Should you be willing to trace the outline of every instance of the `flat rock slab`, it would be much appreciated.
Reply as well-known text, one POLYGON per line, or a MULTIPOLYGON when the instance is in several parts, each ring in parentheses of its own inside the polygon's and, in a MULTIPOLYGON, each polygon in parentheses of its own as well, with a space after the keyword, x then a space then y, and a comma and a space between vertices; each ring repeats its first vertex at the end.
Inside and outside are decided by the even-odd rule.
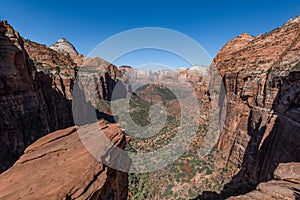
POLYGON ((239 199, 248 200, 253 199, 258 200, 273 199, 280 200, 278 199, 287 200, 300 200, 300 190, 299 175, 299 171, 300 163, 294 163, 283 163, 279 164, 279 165, 275 171, 275 175, 276 180, 272 180, 267 182, 260 183, 255 190, 248 193, 247 194, 229 198, 231 200, 239 199))
MULTIPOLYGON (((126 199, 127 195, 127 174, 110 168, 104 165, 92 156, 86 149, 82 143, 78 135, 75 127, 71 127, 66 129, 54 132, 40 139, 27 148, 23 156, 8 170, 0 175, 0 199, 103 199, 126 199)), ((101 128, 111 141, 119 147, 123 147, 126 143, 126 138, 116 124, 104 125, 102 123, 101 128)))
POLYGON ((300 164, 299 162, 296 162, 292 163, 281 163, 277 168, 274 173, 274 177, 277 179, 286 180, 293 182, 298 183, 300 184, 300 164))

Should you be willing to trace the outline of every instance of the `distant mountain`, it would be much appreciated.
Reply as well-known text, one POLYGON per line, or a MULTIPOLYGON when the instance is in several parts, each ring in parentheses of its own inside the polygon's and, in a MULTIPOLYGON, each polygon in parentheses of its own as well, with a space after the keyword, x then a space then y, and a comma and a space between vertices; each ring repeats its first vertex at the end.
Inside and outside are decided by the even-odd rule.
POLYGON ((52 44, 49 48, 64 54, 67 54, 71 56, 71 57, 79 55, 78 54, 78 53, 74 46, 66 39, 64 38, 60 38, 56 43, 52 44))

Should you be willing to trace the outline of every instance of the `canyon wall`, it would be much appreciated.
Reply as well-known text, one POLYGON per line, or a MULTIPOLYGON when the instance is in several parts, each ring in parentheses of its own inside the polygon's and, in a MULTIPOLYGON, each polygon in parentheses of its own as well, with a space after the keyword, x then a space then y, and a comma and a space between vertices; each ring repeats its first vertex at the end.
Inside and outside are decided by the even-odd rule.
MULTIPOLYGON (((77 53, 75 49, 67 40, 61 39, 55 44, 55 48, 50 48, 40 44, 23 39, 6 21, 1 21, 0 26, 0 107, 0 161, 0 173, 12 165, 23 152, 26 147, 41 137, 56 130, 65 128, 73 125, 72 106, 72 90, 76 82, 75 78, 80 68, 90 67, 94 68, 95 73, 84 73, 87 78, 85 82, 87 87, 92 85, 96 90, 96 100, 102 99, 109 100, 113 89, 120 75, 120 73, 116 66, 108 63, 100 58, 88 58, 77 53)), ((82 85, 80 89, 85 89, 82 85)))
POLYGON ((215 58, 214 63, 220 71, 226 88, 227 98, 227 115, 224 129, 217 144, 217 148, 221 150, 226 158, 226 167, 232 170, 233 177, 232 181, 225 186, 224 190, 241 192, 244 187, 246 191, 248 188, 254 187, 260 182, 272 179, 274 171, 279 163, 296 161, 300 161, 300 60, 300 18, 299 16, 280 27, 264 35, 253 37, 247 34, 242 34, 225 45, 215 58))
MULTIPOLYGON (((84 94, 86 102, 94 98, 93 107, 102 99, 111 101, 113 90, 123 73, 128 73, 139 83, 143 84, 145 80, 154 75, 153 81, 163 81, 186 80, 191 82, 199 98, 209 99, 206 82, 206 77, 198 68, 167 71, 151 74, 126 67, 120 67, 121 72, 113 65, 100 58, 87 58, 79 54, 73 46, 65 39, 61 39, 49 48, 22 38, 6 21, 1 21, 0 27, 0 173, 10 167, 30 144, 41 138, 38 142, 29 147, 13 167, 0 176, 0 193, 5 198, 18 198, 19 194, 33 198, 44 194, 61 198, 91 198, 110 197, 124 199, 127 191, 120 189, 127 187, 127 174, 113 170, 95 161, 84 149, 75 133, 74 127, 54 133, 42 138, 41 137, 53 131, 73 126, 72 105, 72 92, 77 83, 79 88, 88 92, 84 94), (30 180, 35 191, 41 191, 41 186, 51 184, 51 188, 58 188, 58 190, 45 191, 41 194, 32 192, 30 180), (46 169, 40 171, 32 177, 32 167, 46 169), (77 73, 83 81, 75 82, 77 73), (11 188, 20 188, 20 193, 14 192, 11 188), (86 173, 82 178, 78 171, 86 173), (61 169, 68 175, 58 173, 61 169), (24 178, 28 183, 21 182, 24 178), (40 184, 41 179, 44 183, 40 184)), ((284 25, 264 35, 253 37, 247 34, 242 34, 225 45, 215 58, 213 63, 219 70, 225 86, 227 97, 227 115, 224 127, 216 147, 221 150, 226 162, 224 166, 233 176, 232 180, 224 186, 224 191, 231 195, 236 195, 254 189, 260 182, 272 180, 275 169, 279 166, 278 170, 282 169, 283 163, 300 161, 300 37, 300 16, 284 25)), ((114 125, 102 128, 123 147, 125 139, 114 125)), ((126 80, 121 85, 120 97, 124 97, 131 86, 126 80)), ((276 175, 283 179, 283 175, 276 175)))
POLYGON ((47 121, 49 122, 50 132, 68 127, 73 125, 72 108, 72 89, 74 85, 75 78, 77 71, 77 65, 73 62, 71 58, 53 50, 45 46, 31 41, 25 40, 24 45, 25 50, 33 64, 36 71, 36 76, 38 77, 38 81, 36 81, 40 86, 41 95, 43 99, 43 104, 45 104, 47 108, 47 121))
POLYGON ((45 74, 37 71, 32 61, 25 50, 24 41, 20 36, 18 32, 13 29, 5 20, 0 23, 0 50, 1 54, 0 61, 0 112, 0 130, 1 134, 0 143, 0 172, 11 166, 18 156, 22 155, 24 149, 33 142, 51 131, 60 128, 72 125, 72 120, 65 109, 69 103, 68 99, 60 92, 53 90, 51 78, 45 74), (55 112, 61 112, 59 115, 55 112))

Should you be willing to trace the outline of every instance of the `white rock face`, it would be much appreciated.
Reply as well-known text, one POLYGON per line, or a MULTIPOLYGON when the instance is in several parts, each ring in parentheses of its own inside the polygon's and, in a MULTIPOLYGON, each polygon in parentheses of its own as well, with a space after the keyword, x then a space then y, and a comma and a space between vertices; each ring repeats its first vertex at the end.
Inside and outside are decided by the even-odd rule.
POLYGON ((205 66, 195 66, 197 65, 193 66, 188 70, 190 71, 194 71, 192 70, 196 71, 202 75, 208 75, 208 73, 209 67, 205 66))
POLYGON ((65 54, 69 54, 70 56, 74 55, 78 55, 78 53, 72 44, 64 38, 59 39, 55 44, 54 44, 49 47, 54 50, 65 54))
POLYGON ((172 82, 177 83, 175 82, 181 81, 185 82, 185 81, 193 83, 200 83, 203 77, 208 75, 208 73, 209 67, 203 66, 193 66, 190 68, 182 68, 171 70, 163 70, 152 72, 154 71, 149 70, 145 70, 137 69, 129 67, 121 67, 119 68, 125 76, 122 78, 126 79, 127 77, 130 82, 133 89, 135 89, 135 85, 140 86, 140 85, 144 85, 153 82, 172 82))
POLYGON ((289 20, 287 24, 299 23, 300 21, 300 15, 298 15, 298 16, 289 20))

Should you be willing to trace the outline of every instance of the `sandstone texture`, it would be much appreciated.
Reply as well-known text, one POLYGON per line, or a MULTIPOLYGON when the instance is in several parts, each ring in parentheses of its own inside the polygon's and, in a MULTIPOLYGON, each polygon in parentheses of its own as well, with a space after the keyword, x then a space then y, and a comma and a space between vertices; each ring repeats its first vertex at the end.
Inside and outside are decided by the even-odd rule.
POLYGON ((246 200, 253 200, 251 199, 258 200, 271 199, 278 200, 282 199, 287 200, 295 200, 300 199, 300 176, 299 178, 300 163, 281 163, 275 171, 275 179, 268 182, 264 182, 259 184, 255 190, 244 195, 228 198, 231 200, 241 199, 246 200))
POLYGON ((227 96, 227 114, 224 129, 217 144, 217 148, 221 150, 226 158, 225 168, 232 169, 233 180, 225 186, 225 191, 233 191, 240 192, 244 188, 249 188, 253 187, 262 181, 268 181, 273 178, 274 171, 277 167, 279 163, 294 162, 300 161, 300 61, 300 25, 299 16, 282 26, 266 34, 254 38, 246 34, 241 35, 225 45, 214 60, 214 63, 221 73, 226 90, 227 96))
POLYGON ((54 89, 52 85, 52 79, 47 75, 37 70, 25 49, 24 39, 5 21, 0 22, 0 50, 1 54, 0 63, 0 114, 0 131, 1 135, 0 140, 0 172, 6 169, 22 154, 24 149, 30 144, 45 134, 57 129, 67 127, 73 125, 70 112, 67 107, 70 103, 65 94, 54 89))
MULTIPOLYGON (((90 58, 82 55, 77 52, 73 45, 64 38, 61 38, 54 44, 50 46, 50 48, 61 54, 65 55, 77 66, 76 75, 78 75, 77 79, 78 87, 82 90, 84 90, 85 97, 87 101, 96 101, 91 104, 97 104, 100 99, 111 100, 112 92, 118 81, 121 76, 120 72, 116 66, 100 58, 101 57, 90 58)), ((65 73, 72 76, 72 73, 67 72, 65 73)), ((63 70, 66 71, 66 68, 63 67, 63 70)))
POLYGON ((1 55, 0 60, 0 129, 0 173, 12 165, 23 152, 26 147, 41 137, 51 132, 74 125, 72 113, 72 92, 76 82, 75 78, 78 73, 86 78, 81 82, 77 81, 81 90, 87 90, 86 101, 90 100, 88 97, 90 88, 93 88, 91 94, 94 98, 96 103, 101 99, 107 100, 111 98, 111 94, 114 87, 120 74, 116 66, 112 65, 100 58, 87 58, 77 53, 74 47, 66 39, 61 39, 51 48, 45 46, 22 38, 17 31, 12 28, 6 21, 0 21, 0 51, 1 55), (93 68, 92 72, 86 70, 88 67, 93 68), (82 68, 84 72, 78 72, 82 68))
POLYGON ((50 46, 50 49, 52 49, 56 51, 72 57, 74 57, 78 55, 78 53, 74 46, 66 39, 64 38, 60 38, 57 42, 50 46))
POLYGON ((74 61, 76 62, 79 67, 78 76, 77 78, 78 82, 79 88, 84 91, 87 101, 95 101, 96 105, 99 99, 111 100, 113 93, 113 91, 117 84, 117 82, 119 87, 118 93, 122 93, 120 96, 125 96, 123 93, 125 93, 125 89, 120 80, 119 84, 118 82, 121 77, 121 73, 115 65, 111 64, 104 60, 98 57, 94 58, 81 57, 77 57, 74 61))
POLYGON ((48 113, 47 115, 49 123, 50 128, 50 132, 68 127, 73 125, 72 106, 72 91, 74 84, 77 71, 77 65, 73 62, 71 58, 55 51, 43 45, 29 41, 25 41, 25 50, 32 61, 37 72, 44 102, 47 106, 48 113))
POLYGON ((71 100, 73 95, 71 94, 76 75, 78 70, 76 65, 70 57, 58 52, 51 49, 45 46, 31 41, 25 40, 25 49, 29 56, 31 60, 32 60, 37 71, 45 74, 49 76, 52 80, 52 84, 55 89, 60 93, 64 95, 66 99, 71 100))
MULTIPOLYGON (((127 173, 114 170, 104 165, 92 156, 83 145, 80 139, 75 127, 69 127, 69 128, 51 133, 35 142, 26 149, 24 154, 20 158, 11 168, 0 175, 0 199, 86 199, 121 200, 127 198, 127 173)), ((96 123, 87 126, 100 126, 103 131, 113 144, 120 148, 124 147, 126 143, 126 138, 116 124, 108 125, 96 123)), ((93 131, 93 128, 86 127, 86 134, 89 134, 88 131, 93 131)))

